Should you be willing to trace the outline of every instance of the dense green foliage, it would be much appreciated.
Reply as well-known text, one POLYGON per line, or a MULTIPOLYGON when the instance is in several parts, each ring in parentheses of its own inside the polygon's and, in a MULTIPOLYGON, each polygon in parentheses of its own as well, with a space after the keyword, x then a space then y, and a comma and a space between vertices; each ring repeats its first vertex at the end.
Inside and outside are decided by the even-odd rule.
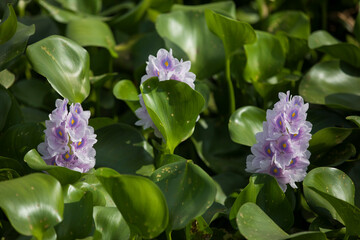
POLYGON ((355 0, 321 1, 299 0, 196 1, 176 0, 0 0, 0 236, 4 239, 270 239, 359 239, 360 233, 360 25, 359 3, 355 0), (289 186, 284 194, 273 176, 261 174, 251 174, 245 171, 246 159, 256 141, 255 134, 261 131, 266 112, 278 99, 278 93, 288 91, 293 95, 301 95, 310 105, 307 118, 313 125, 309 149, 311 156, 307 175, 295 190, 289 186), (90 123, 97 136, 95 169, 82 173, 58 166, 47 165, 36 149, 44 139, 45 121, 58 98, 67 98, 72 103, 78 102, 91 111, 90 123), (155 77, 140 84, 150 54, 155 56, 159 48, 172 49, 175 58, 191 61, 191 72, 196 73, 195 90, 184 83, 174 80, 160 81, 155 77), (134 125, 137 119, 134 112, 140 105, 138 96, 141 92, 150 117, 165 139, 157 138, 151 129, 144 130, 134 125))

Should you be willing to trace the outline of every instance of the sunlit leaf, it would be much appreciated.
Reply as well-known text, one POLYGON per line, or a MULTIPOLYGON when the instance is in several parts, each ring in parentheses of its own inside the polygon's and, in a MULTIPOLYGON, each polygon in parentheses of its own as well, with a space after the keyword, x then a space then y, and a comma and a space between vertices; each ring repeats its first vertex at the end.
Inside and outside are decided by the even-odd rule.
POLYGON ((7 5, 8 8, 5 12, 3 18, 1 19, 0 26, 0 45, 6 42, 7 41, 15 34, 17 26, 17 19, 13 6, 10 4, 7 5))
POLYGON ((110 195, 126 221, 131 231, 132 235, 139 235, 145 238, 154 238, 164 231, 168 223, 169 215, 165 197, 155 183, 144 177, 128 175, 122 175, 111 169, 105 168, 101 168, 96 171, 96 175, 106 190, 110 195))
POLYGON ((44 174, 35 173, 19 178, 7 181, 0 182, 0 191, 3 195, 0 199, 0 206, 8 217, 13 227, 20 233, 24 235, 32 235, 41 240, 48 231, 53 231, 53 227, 61 221, 63 213, 64 207, 61 185, 51 176, 44 174))
POLYGON ((64 37, 53 35, 29 46, 26 53, 35 71, 36 71, 47 78, 49 82, 56 91, 65 98, 67 98, 72 102, 81 102, 88 96, 90 91, 89 74, 89 56, 86 50, 73 41, 64 37))

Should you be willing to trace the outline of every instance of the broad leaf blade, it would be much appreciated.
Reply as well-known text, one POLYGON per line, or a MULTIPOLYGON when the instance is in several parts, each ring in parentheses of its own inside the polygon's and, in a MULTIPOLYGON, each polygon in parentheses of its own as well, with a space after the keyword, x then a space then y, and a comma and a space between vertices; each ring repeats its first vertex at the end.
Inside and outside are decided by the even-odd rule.
POLYGON ((86 50, 73 41, 64 37, 53 35, 35 43, 29 46, 26 53, 35 71, 36 71, 47 78, 49 82, 56 91, 65 98, 67 98, 72 102, 81 102, 88 96, 90 91, 89 72, 89 56, 86 50))
POLYGON ((50 230, 58 223, 62 220, 62 218, 64 207, 62 191, 60 183, 50 176, 45 174, 36 173, 12 180, 0 182, 0 191, 3 195, 0 199, 0 207, 2 208, 9 219, 13 227, 20 233, 24 235, 33 235, 39 239, 42 239, 46 231, 50 230))

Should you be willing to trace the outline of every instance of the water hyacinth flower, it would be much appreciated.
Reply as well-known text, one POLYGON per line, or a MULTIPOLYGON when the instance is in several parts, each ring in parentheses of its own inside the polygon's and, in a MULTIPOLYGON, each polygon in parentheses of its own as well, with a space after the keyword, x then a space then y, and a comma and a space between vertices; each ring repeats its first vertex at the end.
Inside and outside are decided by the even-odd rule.
POLYGON ((307 150, 311 136, 310 132, 312 128, 312 124, 306 120, 307 115, 307 111, 309 107, 308 103, 304 104, 302 96, 290 96, 289 90, 286 94, 279 93, 279 100, 274 106, 273 110, 267 110, 266 116, 266 120, 263 124, 263 132, 257 133, 256 138, 257 143, 251 147, 252 154, 247 157, 246 164, 246 171, 253 173, 263 173, 271 175, 275 177, 283 191, 285 192, 288 184, 293 188, 297 188, 295 182, 301 182, 305 178, 307 168, 309 164, 310 152, 307 150))
POLYGON ((61 100, 57 98, 56 103, 56 108, 49 116, 49 120, 45 121, 46 129, 44 130, 45 134, 45 142, 39 144, 37 149, 46 163, 49 165, 55 165, 65 167, 83 173, 88 171, 95 166, 95 158, 96 152, 93 145, 97 142, 93 127, 88 125, 88 121, 90 117, 90 111, 84 111, 80 103, 71 104, 69 112, 68 109, 68 99, 61 100))
MULTIPOLYGON (((158 77, 159 81, 174 80, 180 81, 186 83, 193 89, 196 87, 194 83, 196 76, 195 74, 189 71, 191 67, 191 61, 184 61, 181 59, 180 61, 172 56, 172 48, 169 52, 164 49, 159 49, 157 53, 156 57, 151 55, 149 56, 146 68, 146 73, 141 79, 141 84, 151 77, 158 77)), ((154 133, 157 137, 161 138, 162 136, 159 130, 158 130, 150 117, 145 105, 142 95, 141 93, 139 96, 141 107, 134 112, 139 119, 135 124, 135 125, 144 127, 142 129, 146 129, 150 127, 154 129, 154 133)))

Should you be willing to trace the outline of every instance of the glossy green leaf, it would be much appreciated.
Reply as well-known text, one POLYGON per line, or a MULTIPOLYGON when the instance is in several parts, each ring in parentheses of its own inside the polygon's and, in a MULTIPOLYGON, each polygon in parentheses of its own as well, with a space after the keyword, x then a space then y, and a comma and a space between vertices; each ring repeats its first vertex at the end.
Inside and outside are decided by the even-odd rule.
POLYGON ((35 173, 19 178, 7 181, 0 182, 0 191, 3 195, 0 199, 0 206, 9 219, 13 227, 20 233, 24 235, 32 235, 41 240, 47 230, 53 231, 52 228, 62 220, 62 218, 64 207, 61 185, 52 177, 45 174, 35 173))
POLYGON ((111 30, 107 24, 98 19, 94 18, 86 18, 72 21, 67 25, 66 36, 73 40, 82 46, 94 46, 107 48, 111 55, 116 58, 118 56, 115 50, 115 41, 111 30))
POLYGON ((164 231, 168 224, 169 214, 165 197, 155 183, 144 177, 128 175, 122 175, 111 169, 105 168, 101 168, 96 171, 96 175, 106 190, 110 195, 126 221, 131 231, 132 235, 139 235, 144 238, 154 238, 164 231))
POLYGON ((265 29, 272 33, 276 33, 280 31, 285 32, 292 37, 303 39, 307 39, 310 34, 310 21, 308 16, 302 12, 298 11, 289 10, 287 11, 281 11, 273 14, 269 16, 269 17, 265 22, 265 29))
POLYGON ((354 122, 360 129, 360 116, 349 116, 347 117, 346 118, 346 119, 351 121, 354 122))
POLYGON ((46 110, 50 110, 46 105, 49 100, 49 95, 51 91, 51 86, 47 83, 44 81, 34 79, 30 79, 28 80, 24 80, 16 82, 12 87, 11 90, 15 97, 21 101, 22 102, 32 107, 37 108, 41 108, 46 110), (31 99, 31 101, 28 100, 31 99))
POLYGON ((150 179, 156 183, 162 191, 166 199, 169 210, 169 224, 167 228, 169 230, 185 228, 184 227, 188 224, 190 220, 202 215, 212 204, 215 198, 216 191, 216 187, 210 176, 203 170, 201 168, 190 161, 183 160, 165 165, 159 168, 151 175, 150 179))
POLYGON ((177 145, 191 136, 193 132, 197 118, 204 104, 204 100, 200 93, 194 90, 185 83, 176 80, 160 81, 156 78, 152 78, 145 81, 140 87, 145 104, 151 118, 163 136, 170 153, 173 153, 177 145))
POLYGON ((103 117, 98 117, 94 118, 90 118, 89 121, 89 125, 93 127, 95 131, 101 128, 105 127, 109 125, 112 125, 117 123, 117 121, 111 118, 103 117))
POLYGON ((101 9, 102 5, 102 1, 100 0, 79 0, 75 1, 71 0, 56 0, 61 3, 64 8, 71 10, 75 12, 81 12, 85 13, 94 14, 98 13, 101 9))
POLYGON ((231 139, 235 142, 241 144, 248 146, 252 146, 256 143, 255 134, 263 131, 263 121, 266 121, 266 115, 265 111, 259 108, 252 106, 245 106, 235 111, 231 116, 229 122, 229 131, 231 139))
MULTIPOLYGON (((344 202, 348 203, 348 205, 354 205, 355 190, 354 185, 351 179, 343 172, 339 170, 334 168, 322 167, 318 167, 309 172, 305 178, 303 184, 305 197, 310 207, 317 213, 328 218, 333 218, 345 224, 345 219, 341 218, 344 216, 341 212, 349 208, 343 204, 343 208, 339 208, 337 205, 333 206, 332 201, 336 201, 324 195, 318 193, 320 192, 324 193, 344 202)), ((358 217, 360 218, 360 214, 358 217)))
POLYGON ((118 123, 101 128, 96 131, 98 142, 94 145, 96 152, 96 167, 109 167, 114 169, 120 173, 133 174, 144 165, 150 164, 153 162, 152 155, 152 149, 141 134, 134 128, 128 125, 118 123))
POLYGON ((1 71, 6 68, 10 64, 12 64, 10 62, 23 53, 27 45, 27 42, 30 36, 34 34, 35 30, 35 25, 27 26, 23 24, 19 23, 17 25, 16 31, 12 38, 7 41, 3 44, 0 44, 0 71, 1 71))
POLYGON ((254 29, 248 23, 235 20, 217 13, 211 10, 205 10, 205 16, 207 25, 211 31, 215 33, 222 41, 225 49, 226 55, 229 56, 235 51, 245 44, 250 44, 256 42, 256 35, 254 29))
POLYGON ((118 82, 114 86, 113 90, 113 94, 117 99, 125 101, 130 108, 134 111, 138 108, 140 107, 138 94, 139 95, 138 91, 133 82, 129 80, 122 80, 118 82))
POLYGON ((280 72, 284 65, 285 59, 285 55, 282 47, 280 42, 274 35, 264 32, 260 31, 256 31, 257 41, 252 44, 248 44, 244 46, 247 59, 246 65, 244 71, 244 78, 249 82, 255 82, 264 81, 280 72))
MULTIPOLYGON (((121 240, 128 240, 130 236, 130 230, 127 224, 119 211, 116 207, 102 207, 98 206, 94 207, 93 216, 95 223, 96 232, 102 237, 98 239, 121 240)), ((96 239, 95 236, 94 234, 94 239, 96 239)))
POLYGON ((28 166, 35 170, 40 171, 45 171, 54 177, 63 185, 70 184, 76 182, 81 177, 81 173, 76 171, 71 170, 67 168, 58 166, 48 165, 45 162, 41 157, 38 152, 34 149, 33 149, 26 153, 24 157, 24 161, 28 164, 28 166))
POLYGON ((310 144, 309 149, 311 153, 311 159, 315 159, 315 162, 318 158, 319 159, 331 149, 335 146, 341 143, 351 134, 352 130, 353 129, 329 127, 331 128, 325 128, 315 133, 309 143, 310 144))
POLYGON ((356 155, 356 148, 353 144, 346 142, 344 142, 334 147, 328 151, 319 154, 317 158, 311 158, 311 164, 317 166, 337 166, 352 158, 352 157, 356 155), (318 157, 321 156, 320 158, 318 157))
POLYGON ((5 69, 6 70, 1 71, 0 74, 0 85, 1 85, 7 89, 10 87, 11 87, 15 80, 15 75, 9 71, 5 69))
POLYGON ((49 82, 56 91, 65 98, 68 98, 72 102, 81 102, 88 96, 90 91, 89 74, 89 56, 86 50, 73 41, 64 37, 54 35, 32 44, 28 47, 26 53, 35 71, 36 71, 47 78, 49 82))
POLYGON ((2 156, 13 158, 18 160, 22 162, 25 154, 30 150, 37 147, 43 140, 42 138, 44 129, 43 125, 36 123, 21 123, 23 124, 18 124, 11 127, 4 132, 0 138, 0 152, 2 156))
POLYGON ((360 73, 357 69, 345 63, 335 60, 331 61, 321 62, 313 66, 310 70, 304 77, 301 82, 299 88, 300 95, 304 97, 305 101, 317 104, 331 104, 339 107, 344 107, 347 109, 360 110, 358 103, 353 101, 356 99, 359 100, 360 92, 360 73))
POLYGON ((224 49, 220 40, 207 28, 204 14, 204 10, 189 10, 185 11, 176 11, 166 14, 162 14, 157 17, 156 24, 156 29, 159 35, 164 39, 167 48, 172 48, 175 56, 180 59, 189 60, 191 61, 191 67, 190 71, 196 74, 198 79, 209 77, 218 72, 223 68, 225 60, 224 49))
POLYGON ((236 200, 231 209, 229 217, 230 221, 234 224, 238 214, 239 210, 242 206, 248 202, 252 202, 257 204, 275 223, 285 230, 289 229, 292 225, 294 221, 293 211, 291 206, 283 191, 279 186, 275 178, 269 175, 262 174, 258 174, 250 177, 249 183, 247 187, 242 190, 236 200))
POLYGON ((330 35, 327 31, 320 30, 311 34, 308 40, 310 48, 318 50, 328 54, 332 56, 348 63, 356 67, 360 67, 360 48, 352 44, 348 43, 342 43, 330 35))
POLYGON ((192 138, 195 148, 199 156, 204 163, 215 172, 217 173, 229 171, 239 172, 245 174, 246 156, 251 153, 249 148, 235 143, 231 140, 227 124, 222 123, 215 119, 208 119, 204 120, 200 119, 192 138))
POLYGON ((86 192, 80 200, 80 201, 70 203, 66 203, 64 207, 63 221, 56 226, 55 228, 57 235, 57 239, 62 240, 83 238, 89 236, 92 229, 92 225, 93 205, 92 195, 90 192, 86 192))
POLYGON ((289 235, 281 229, 259 206, 252 202, 248 202, 243 204, 239 210, 236 215, 236 219, 237 225, 242 235, 244 235, 247 239, 251 240, 255 240, 259 239, 260 240, 265 238, 268 239, 286 239, 289 235))
POLYGON ((2 86, 0 86, 0 131, 2 130, 6 122, 8 113, 9 113, 11 106, 12 103, 11 98, 6 89, 2 86))
POLYGON ((6 6, 8 7, 7 11, 5 11, 4 15, 0 22, 0 44, 2 44, 9 40, 15 33, 16 32, 17 24, 17 18, 13 7, 10 3, 6 6))

